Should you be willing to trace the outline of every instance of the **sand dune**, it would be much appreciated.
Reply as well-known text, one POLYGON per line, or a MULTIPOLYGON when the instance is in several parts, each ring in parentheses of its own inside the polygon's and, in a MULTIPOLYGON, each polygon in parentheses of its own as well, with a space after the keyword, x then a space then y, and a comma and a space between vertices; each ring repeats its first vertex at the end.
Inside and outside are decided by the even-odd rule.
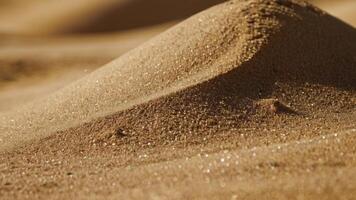
MULTIPOLYGON (((213 7, 191 17, 80 79, 38 99, 0 114, 0 164, 4 179, 0 181, 0 194, 8 198, 34 197, 39 199, 52 198, 82 198, 109 199, 121 198, 138 199, 144 198, 175 199, 191 198, 274 199, 353 198, 354 182, 349 178, 354 176, 355 152, 354 144, 356 104, 356 31, 353 27, 307 3, 295 0, 233 0, 213 7)), ((31 49, 32 38, 28 49, 6 49, 10 56, 18 51, 21 56, 51 55, 51 47, 57 46, 63 57, 78 56, 77 62, 95 55, 97 47, 101 52, 108 48, 112 38, 89 42, 90 38, 81 40, 75 37, 62 40, 50 40, 37 43, 36 50, 31 49), (82 44, 91 43, 91 48, 87 49, 82 44)), ((116 30, 86 26, 72 32, 90 32, 116 30)), ((123 53, 120 46, 99 55, 113 55, 115 51, 123 53)), ((118 40, 117 46, 127 39, 118 40)))
MULTIPOLYGON (((10 34, 0 34, 0 65, 1 63, 0 86, 10 88, 0 91, 0 103, 1 111, 11 109, 22 103, 27 102, 50 93, 54 91, 52 87, 47 89, 40 83, 48 80, 50 85, 65 85, 83 76, 88 72, 96 68, 135 47, 176 22, 172 22, 148 28, 141 28, 130 31, 114 33, 108 33, 102 36, 98 35, 84 36, 82 35, 50 38, 36 37, 35 38, 14 36, 10 34), (33 89, 39 91, 46 91, 32 95, 26 92, 19 98, 20 91, 11 92, 17 87, 21 90, 33 89), (53 79, 52 76, 58 74, 67 81, 60 80, 60 78, 53 79), (11 100, 13 106, 8 106, 7 101, 11 100), (23 85, 30 86, 23 89, 23 85), (77 73, 81 71, 86 73, 77 73), (20 83, 13 82, 20 81, 20 83)), ((312 2, 338 17, 353 25, 354 17, 352 13, 353 1, 344 0, 335 2, 321 0, 312 2)), ((1 13, 17 13, 12 10, 23 11, 24 16, 31 13, 33 7, 38 7, 40 11, 35 13, 41 13, 43 9, 47 11, 46 4, 50 7, 51 3, 38 1, 19 1, 7 1, 1 2, 1 13), (31 12, 26 12, 22 9, 30 10, 31 12)), ((99 12, 94 9, 85 16, 80 11, 85 7, 68 5, 65 3, 55 2, 52 4, 62 4, 53 7, 54 13, 50 13, 48 19, 57 18, 62 20, 61 15, 56 15, 56 7, 69 7, 80 17, 85 18, 93 13, 99 15, 99 12)), ((24 26, 20 23, 16 23, 17 19, 3 18, 8 23, 18 26, 24 26)), ((94 23, 90 22, 92 29, 99 29, 102 23, 99 21, 94 23)), ((101 2, 95 7, 100 10, 101 6, 105 6, 107 2, 101 2)), ((58 27, 62 29, 61 25, 56 23, 51 23, 54 29, 58 27)), ((133 15, 138 11, 134 9, 129 9, 133 15)), ((129 3, 134 5, 140 7, 137 2, 129 3)), ((83 6, 83 2, 76 1, 77 4, 83 6)), ((43 30, 40 25, 35 30, 43 30)), ((112 21, 118 20, 115 17, 111 17, 112 21)), ((42 23, 44 19, 43 17, 38 19, 42 23)), ((85 5, 91 6, 91 3, 86 2, 85 5)), ((208 6, 211 2, 205 2, 208 4, 202 6, 208 6)), ((123 6, 119 3, 117 3, 119 8, 123 6)))
MULTIPOLYGON (((232 128, 238 125, 241 112, 253 103, 247 99, 256 99, 273 95, 279 96, 276 84, 301 84, 308 83, 318 85, 353 88, 355 83, 355 71, 354 50, 355 30, 342 22, 319 11, 310 5, 276 1, 272 2, 246 1, 248 2, 232 2, 212 8, 187 20, 75 83, 42 100, 26 106, 17 112, 2 116, 1 137, 3 141, 2 149, 33 139, 38 139, 46 136, 52 132, 69 128, 108 114, 125 110, 138 105, 134 110, 127 113, 120 123, 123 123, 135 132, 145 131, 148 127, 151 131, 158 132, 173 128, 179 123, 179 132, 192 131, 199 132, 201 127, 205 131, 216 127, 202 126, 198 123, 211 123, 220 127, 219 122, 226 122, 223 128, 232 128), (148 120, 147 114, 157 119, 153 122, 148 120), (189 125, 180 118, 184 116, 189 121, 189 125), (164 118, 169 119, 174 124, 167 124, 164 118), (225 109, 231 110, 226 114, 222 113, 225 109), (136 126, 145 127, 142 131, 136 126), (146 116, 141 122, 140 116, 146 116), (336 56, 342 51, 343 56, 336 56), (198 117, 199 121, 191 122, 198 117), (332 40, 339 37, 338 41, 332 40)), ((99 130, 116 129, 117 123, 106 125, 105 119, 101 123, 99 130)), ((319 107, 327 106, 333 98, 323 100, 325 105, 319 107)), ((348 104, 348 100, 342 103, 348 104)))

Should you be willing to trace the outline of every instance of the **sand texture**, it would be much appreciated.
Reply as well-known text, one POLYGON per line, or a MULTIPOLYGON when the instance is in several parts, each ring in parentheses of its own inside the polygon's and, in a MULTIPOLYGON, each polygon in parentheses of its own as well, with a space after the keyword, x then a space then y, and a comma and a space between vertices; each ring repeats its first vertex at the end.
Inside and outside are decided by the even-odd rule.
MULTIPOLYGON (((74 12, 73 20, 63 25, 66 19, 58 11, 45 21, 35 18, 23 18, 46 28, 38 32, 21 24, 26 22, 19 18, 18 28, 5 28, 0 40, 0 64, 4 66, 0 72, 0 195, 7 199, 195 199, 354 199, 356 194, 356 32, 350 12, 324 2, 316 1, 322 8, 330 7, 326 12, 307 2, 294 0, 231 0, 209 8, 182 21, 177 20, 222 1, 197 1, 196 8, 183 3, 169 4, 164 1, 122 1, 101 3, 91 0, 82 11, 91 17, 88 21, 78 20, 86 14, 74 12), (154 6, 159 4, 164 12, 153 15, 146 8, 147 22, 137 19, 132 10, 139 12, 147 4, 154 6), (347 23, 328 13, 342 13, 347 23), (28 35, 48 35, 43 37, 28 35)), ((12 9, 20 10, 28 7, 5 5, 12 9)), ((55 6, 43 4, 37 2, 30 5, 55 6)), ((344 1, 350 7, 355 3, 344 1)))

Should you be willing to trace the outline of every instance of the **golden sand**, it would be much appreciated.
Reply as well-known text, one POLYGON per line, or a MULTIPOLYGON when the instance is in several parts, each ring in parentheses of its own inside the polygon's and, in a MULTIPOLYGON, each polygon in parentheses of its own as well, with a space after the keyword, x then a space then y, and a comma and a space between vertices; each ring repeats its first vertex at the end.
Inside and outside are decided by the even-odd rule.
MULTIPOLYGON (((69 80, 79 79, 69 84, 64 83, 26 104, 19 104, 0 115, 0 169, 2 174, 0 194, 8 198, 36 197, 42 199, 48 198, 111 199, 123 198, 138 199, 146 198, 171 199, 343 199, 352 198, 356 192, 355 173, 356 66, 356 30, 350 25, 305 2, 289 0, 233 0, 210 8, 189 18, 129 51, 137 42, 130 36, 113 37, 96 39, 89 36, 74 43, 75 38, 64 39, 61 57, 53 57, 49 65, 59 68, 49 73, 54 74, 70 70, 72 75, 87 58, 89 72, 79 74, 69 80), (120 56, 96 70, 97 66, 115 57, 115 51, 120 56), (108 43, 113 40, 118 46, 110 50, 108 43), (82 48, 84 43, 92 44, 92 47, 82 48), (123 42, 133 40, 125 47, 123 42)), ((36 54, 51 55, 50 50, 52 39, 48 39, 36 54)), ((159 26, 152 29, 141 29, 143 39, 163 29, 159 26)), ((15 48, 8 55, 19 53, 24 56, 30 56, 30 50, 20 51, 15 48)), ((22 71, 8 72, 11 78, 14 73, 27 74, 22 71)), ((12 61, 6 54, 2 54, 5 60, 12 61)))

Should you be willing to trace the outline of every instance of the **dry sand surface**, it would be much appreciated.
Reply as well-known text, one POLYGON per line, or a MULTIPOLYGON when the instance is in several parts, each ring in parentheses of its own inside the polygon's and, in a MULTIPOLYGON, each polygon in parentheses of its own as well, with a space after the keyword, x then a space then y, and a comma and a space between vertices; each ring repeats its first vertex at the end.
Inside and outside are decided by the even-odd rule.
POLYGON ((0 30, 0 199, 246 199, 356 199, 356 58, 355 1, 312 1, 328 12, 302 1, 292 0, 233 0, 208 8, 223 1, 216 0, 188 2, 155 0, 150 2, 141 0, 100 1, 96 0, 85 1, 17 1, 1 3, 0 30), (181 19, 192 14, 186 21, 181 19))

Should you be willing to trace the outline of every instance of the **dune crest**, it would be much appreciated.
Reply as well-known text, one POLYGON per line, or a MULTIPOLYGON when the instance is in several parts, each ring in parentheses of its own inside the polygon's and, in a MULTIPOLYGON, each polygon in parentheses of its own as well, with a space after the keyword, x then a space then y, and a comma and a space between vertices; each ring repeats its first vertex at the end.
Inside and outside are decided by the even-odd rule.
POLYGON ((272 97, 286 99, 297 104, 303 101, 311 101, 319 103, 311 109, 306 106, 299 108, 303 110, 336 109, 353 105, 349 93, 356 87, 356 63, 355 59, 356 45, 355 29, 304 2, 275 0, 268 1, 260 0, 247 0, 243 1, 231 1, 211 8, 190 18, 139 47, 131 51, 80 80, 48 97, 18 109, 18 111, 2 115, 0 125, 1 151, 35 140, 46 137, 57 131, 64 133, 77 132, 87 132, 93 135, 99 135, 109 132, 114 133, 123 128, 130 134, 142 135, 146 137, 149 132, 151 136, 169 139, 190 134, 213 134, 218 130, 232 130, 245 122, 260 116, 259 111, 254 105, 261 98, 272 97), (298 89, 305 84, 314 89, 307 95, 302 95, 298 89), (322 94, 326 89, 331 96, 327 99, 318 99, 317 94, 322 94), (329 104, 339 97, 345 98, 341 103, 329 104))

